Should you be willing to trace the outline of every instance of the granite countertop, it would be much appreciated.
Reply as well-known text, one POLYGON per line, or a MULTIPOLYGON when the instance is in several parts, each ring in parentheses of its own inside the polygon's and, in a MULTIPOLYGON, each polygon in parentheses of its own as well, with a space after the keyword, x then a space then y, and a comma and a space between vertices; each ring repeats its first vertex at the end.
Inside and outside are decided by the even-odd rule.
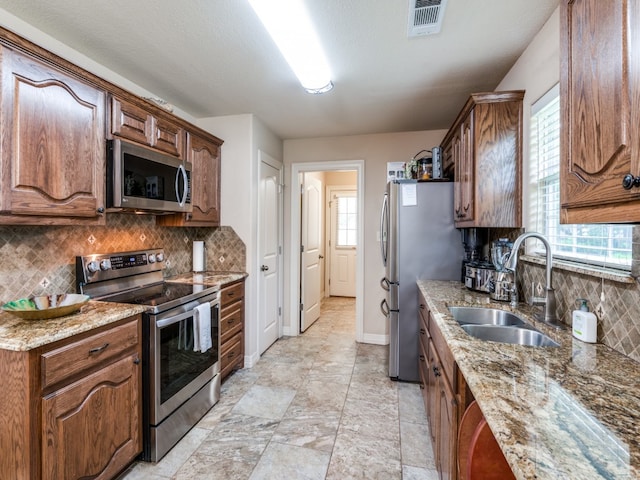
POLYGON ((433 319, 441 329, 455 359, 517 479, 640 479, 640 364, 602 344, 586 344, 572 337, 570 329, 561 331, 550 328, 531 318, 536 308, 521 303, 515 311, 539 330, 560 343, 560 347, 530 347, 482 341, 466 334, 452 317, 447 307, 453 305, 471 305, 512 310, 508 303, 490 302, 487 294, 471 292, 459 282, 437 281, 418 281, 418 285, 426 300, 433 319))
MULTIPOLYGON (((81 333, 103 326, 145 311, 146 306, 96 301, 92 300, 81 308, 81 311, 67 316, 45 320, 24 320, 0 310, 0 349, 19 351, 26 351, 81 333)), ((221 286, 244 278, 248 275, 243 272, 212 272, 189 273, 164 279, 168 281, 216 286, 221 286)))
POLYGON ((91 300, 83 306, 79 312, 66 316, 45 320, 27 320, 21 319, 4 311, 0 311, 0 349, 19 351, 26 351, 81 333, 97 328, 140 313, 145 310, 145 306, 95 301, 91 300))
POLYGON ((192 272, 165 278, 165 281, 170 282, 175 282, 196 284, 196 285, 200 284, 208 286, 223 286, 226 284, 231 283, 249 276, 244 272, 216 271, 206 271, 204 272, 194 273, 192 272))

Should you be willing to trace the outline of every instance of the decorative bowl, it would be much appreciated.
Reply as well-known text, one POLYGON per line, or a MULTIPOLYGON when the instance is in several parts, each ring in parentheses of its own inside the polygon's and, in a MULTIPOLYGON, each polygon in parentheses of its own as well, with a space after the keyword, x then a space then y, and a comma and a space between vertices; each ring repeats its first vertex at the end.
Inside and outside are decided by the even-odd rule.
POLYGON ((88 302, 90 298, 88 295, 76 294, 54 294, 48 295, 25 298, 9 302, 1 306, 4 311, 24 319, 32 320, 47 319, 65 316, 80 310, 83 305, 88 302))

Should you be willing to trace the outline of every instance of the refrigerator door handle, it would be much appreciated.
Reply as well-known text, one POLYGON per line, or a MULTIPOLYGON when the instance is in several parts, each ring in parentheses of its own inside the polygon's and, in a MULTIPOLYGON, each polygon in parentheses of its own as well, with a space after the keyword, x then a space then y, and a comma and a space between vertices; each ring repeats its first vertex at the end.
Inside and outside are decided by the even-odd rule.
POLYGON ((388 202, 388 195, 385 193, 382 206, 380 222, 380 240, 381 256, 383 261, 383 265, 386 266, 387 264, 388 252, 388 243, 387 245, 389 223, 388 202))
POLYGON ((384 317, 388 317, 390 313, 390 309, 386 300, 387 299, 383 299, 380 305, 381 312, 386 316, 384 317))

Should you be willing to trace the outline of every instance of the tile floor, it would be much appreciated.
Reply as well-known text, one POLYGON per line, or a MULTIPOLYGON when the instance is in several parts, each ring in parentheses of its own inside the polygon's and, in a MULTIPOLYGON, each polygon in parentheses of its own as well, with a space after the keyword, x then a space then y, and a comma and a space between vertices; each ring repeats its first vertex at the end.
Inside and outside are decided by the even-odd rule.
POLYGON ((195 427, 157 464, 139 462, 122 476, 121 480, 250 479, 324 479, 437 480, 424 408, 418 385, 391 381, 387 376, 388 347, 355 343, 355 304, 353 299, 334 297, 324 301, 320 319, 300 337, 284 337, 269 348, 253 368, 236 371, 222 385, 221 399, 195 427))

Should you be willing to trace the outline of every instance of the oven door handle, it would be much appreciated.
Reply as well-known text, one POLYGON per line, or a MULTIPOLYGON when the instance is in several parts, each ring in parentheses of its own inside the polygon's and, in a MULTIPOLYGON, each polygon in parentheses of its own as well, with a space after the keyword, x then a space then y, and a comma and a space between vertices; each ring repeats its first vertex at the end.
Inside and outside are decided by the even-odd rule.
MULTIPOLYGON (((193 316, 193 309, 187 312, 161 320, 156 322, 156 327, 163 328, 172 325, 185 319, 193 316)), ((219 300, 217 299, 210 302, 208 302, 211 308, 219 307, 219 300)))

